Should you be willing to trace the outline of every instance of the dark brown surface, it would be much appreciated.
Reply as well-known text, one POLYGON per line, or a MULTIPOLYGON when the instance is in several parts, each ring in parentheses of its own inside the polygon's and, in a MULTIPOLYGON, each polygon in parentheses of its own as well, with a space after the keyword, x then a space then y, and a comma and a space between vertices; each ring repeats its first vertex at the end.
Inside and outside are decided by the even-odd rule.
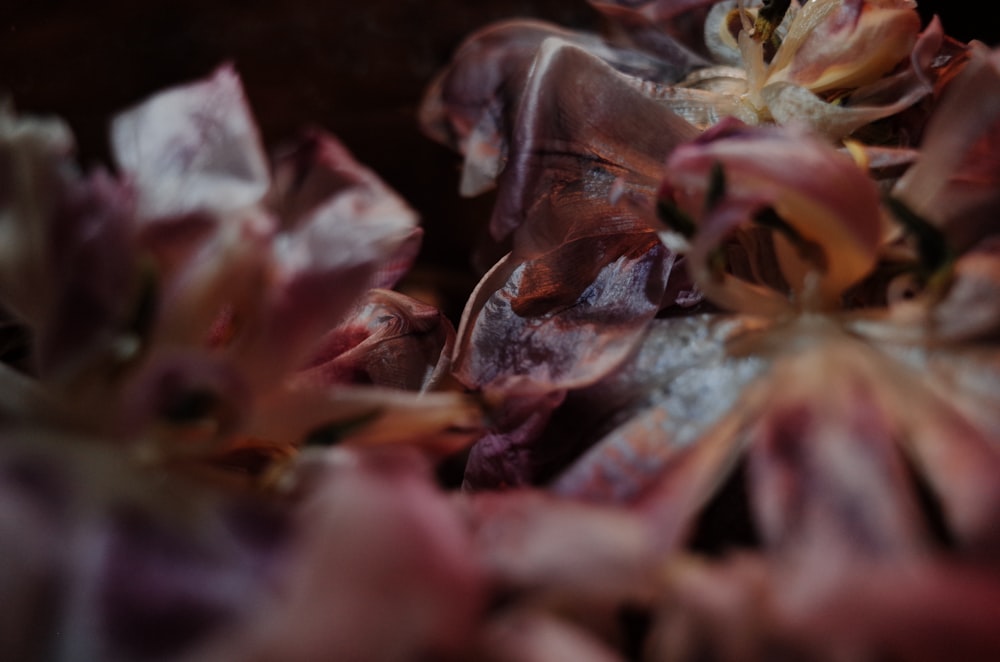
MULTIPOLYGON (((536 16, 574 27, 595 26, 595 14, 584 0, 369 0, 365 2, 291 0, 197 1, 193 0, 134 2, 115 0, 76 2, 6 0, 0 10, 0 95, 8 95, 22 112, 59 114, 69 121, 77 135, 85 164, 106 161, 106 123, 114 112, 165 86, 204 76, 222 61, 232 61, 243 78, 266 142, 271 145, 290 137, 304 125, 315 124, 334 132, 367 164, 373 168, 420 211, 428 232, 421 263, 447 267, 457 289, 466 289, 468 252, 490 206, 489 198, 469 201, 457 199, 457 158, 428 140, 417 129, 414 110, 427 81, 445 62, 465 34, 493 20, 514 16, 536 16)), ((997 18, 970 15, 971 4, 942 2, 920 2, 925 17, 940 10, 947 29, 962 40, 976 35, 993 44, 997 18)))

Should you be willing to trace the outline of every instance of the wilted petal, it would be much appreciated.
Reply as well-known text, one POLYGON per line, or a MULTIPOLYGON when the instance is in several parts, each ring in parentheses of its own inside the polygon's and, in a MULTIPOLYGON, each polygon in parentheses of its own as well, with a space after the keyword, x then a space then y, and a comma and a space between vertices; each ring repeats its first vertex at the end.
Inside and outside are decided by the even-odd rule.
POLYGON ((997 232, 1000 204, 1000 160, 997 156, 1000 139, 1000 95, 983 93, 1000 85, 1000 55, 979 44, 971 49, 969 62, 944 91, 944 96, 927 127, 918 161, 898 182, 893 192, 915 211, 944 229, 954 249, 964 251, 980 240, 997 232))
POLYGON ((196 660, 312 662, 319 659, 366 660, 404 660, 427 656, 432 659, 449 659, 472 638, 483 607, 484 591, 471 540, 457 508, 433 484, 427 465, 410 454, 359 454, 340 449, 302 468, 302 484, 294 513, 295 538, 274 591, 268 598, 255 604, 254 617, 222 636, 196 660))
POLYGON ((525 490, 470 495, 467 505, 477 557, 490 578, 502 589, 576 608, 583 603, 595 609, 649 599, 655 591, 652 577, 660 557, 645 521, 637 514, 608 505, 587 504, 538 491, 525 490))
POLYGON ((501 189, 491 222, 491 231, 499 239, 515 231, 515 255, 528 256, 578 237, 613 234, 648 229, 649 221, 639 209, 651 200, 660 176, 661 164, 673 148, 698 134, 694 127, 636 87, 606 63, 564 40, 550 38, 540 48, 524 93, 513 134, 513 148, 501 183, 501 189))
POLYGON ((894 115, 911 106, 930 92, 922 83, 915 80, 899 95, 893 95, 893 99, 884 105, 839 105, 828 103, 804 87, 788 83, 771 83, 762 90, 761 96, 774 120, 779 124, 786 125, 805 119, 813 129, 825 136, 836 139, 845 137, 863 127, 883 118, 894 115))
POLYGON ((998 615, 1000 592, 993 572, 961 566, 944 561, 865 562, 836 565, 821 554, 796 567, 785 561, 773 563, 746 554, 718 564, 683 559, 669 567, 667 592, 655 619, 646 653, 652 659, 715 659, 728 661, 790 659, 832 662, 847 660, 895 659, 929 662, 954 658, 979 662, 993 660, 1000 651, 1000 640, 993 625, 998 615))
MULTIPOLYGON (((703 474, 691 465, 702 464, 713 468, 698 489, 707 490, 718 484, 726 470, 725 453, 736 449, 726 438, 714 445, 710 439, 725 437, 721 430, 742 425, 742 419, 723 423, 728 413, 741 407, 740 393, 768 366, 766 357, 732 355, 726 347, 749 330, 743 319, 704 315, 655 320, 635 353, 616 371, 581 394, 583 411, 569 415, 573 418, 585 417, 585 412, 597 411, 600 418, 615 421, 616 425, 598 438, 591 448, 555 479, 550 488, 557 493, 589 500, 629 503, 646 498, 650 502, 659 499, 649 492, 666 471, 684 480, 695 479, 703 474), (601 408, 606 404, 613 410, 606 412, 601 408)), ((587 431, 603 432, 597 422, 587 422, 587 431)), ((664 505, 679 506, 681 498, 662 499, 664 505)), ((586 441, 586 431, 580 430, 576 434, 586 441)), ((704 492, 697 493, 696 501, 702 499, 704 492)))
POLYGON ((355 252, 357 261, 370 261, 376 269, 370 288, 391 288, 408 269, 419 250, 422 234, 415 211, 375 173, 357 161, 342 143, 333 136, 317 129, 305 133, 298 143, 278 152, 275 162, 275 181, 271 196, 272 208, 281 220, 278 262, 293 269, 324 267, 326 262, 339 263, 344 253, 355 252), (315 241, 323 242, 311 249, 308 259, 291 251, 315 241), (299 263, 288 266, 284 261, 297 259, 299 263), (338 238, 342 246, 331 245, 334 237, 338 238))
POLYGON ((777 363, 769 376, 770 391, 750 434, 749 464, 752 500, 758 525, 766 544, 782 552, 801 553, 801 546, 814 546, 824 554, 859 553, 888 558, 920 551, 928 537, 910 479, 896 443, 904 434, 891 400, 882 392, 881 378, 889 373, 876 354, 859 345, 828 343, 816 349, 777 363))
POLYGON ((111 129, 112 148, 118 165, 137 190, 140 217, 146 221, 181 216, 196 212, 225 213, 259 203, 271 186, 268 165, 239 77, 231 66, 225 64, 207 79, 161 92, 114 119, 111 129))
POLYGON ((6 603, 0 631, 7 652, 25 660, 60 658, 119 660, 176 659, 247 615, 266 591, 287 534, 280 508, 254 499, 220 495, 199 484, 168 481, 161 469, 140 468, 121 453, 86 439, 48 435, 36 430, 7 428, 0 458, 0 491, 3 495, 0 517, 5 563, 0 573, 6 603), (19 625, 25 629, 17 634, 7 628, 19 625))
POLYGON ((674 64, 677 69, 686 73, 709 64, 702 26, 709 7, 717 0, 650 0, 643 2, 630 2, 619 0, 589 0, 590 4, 605 16, 611 29, 609 39, 613 43, 629 46, 639 51, 647 52, 674 64))
POLYGON ((537 389, 529 383, 521 382, 507 388, 500 403, 489 412, 489 427, 470 449, 466 463, 462 488, 471 491, 532 485, 539 482, 540 467, 545 466, 553 454, 558 455, 561 448, 552 453, 552 439, 546 439, 544 443, 536 443, 550 422, 552 414, 564 401, 566 391, 537 389))
MULTIPOLYGON (((271 248, 274 237, 274 218, 257 208, 248 208, 226 217, 222 223, 218 217, 194 215, 157 222, 140 236, 155 257, 166 260, 157 264, 155 275, 150 275, 155 318, 154 327, 157 342, 165 344, 202 345, 209 343, 222 316, 247 324, 260 314, 262 296, 268 274, 271 248)), ((235 338, 243 329, 235 327, 227 335, 235 338)))
POLYGON ((286 155, 277 166, 276 203, 284 225, 269 248, 269 269, 256 318, 245 321, 244 336, 235 343, 234 349, 244 360, 246 369, 254 374, 254 379, 264 382, 306 360, 323 334, 336 325, 371 286, 392 286, 415 257, 422 231, 417 225, 417 214, 372 172, 356 161, 343 145, 329 135, 313 134, 297 150, 286 155))
POLYGON ((42 322, 55 295, 53 282, 51 245, 54 222, 59 196, 52 193, 64 191, 74 173, 71 158, 75 145, 69 127, 57 120, 19 119, 5 106, 0 111, 0 231, 0 283, 5 307, 20 319, 36 325, 42 322))
POLYGON ((936 562, 885 565, 876 564, 848 569, 835 578, 837 589, 825 592, 808 608, 803 609, 804 595, 808 589, 785 581, 781 603, 789 637, 804 649, 829 651, 832 659, 846 659, 838 654, 929 662, 948 659, 988 662, 1000 656, 1000 639, 994 626, 1000 616, 1000 584, 992 571, 940 561, 936 562))
POLYGON ((138 343, 137 329, 132 328, 142 297, 138 266, 138 256, 132 235, 132 199, 129 193, 105 173, 100 171, 64 190, 62 203, 54 219, 51 270, 59 278, 59 290, 51 313, 39 335, 38 358, 41 371, 50 375, 61 372, 64 380, 76 370, 86 369, 86 362, 104 359, 112 362, 130 358, 121 345, 138 343))
POLYGON ((455 356, 455 375, 469 386, 501 388, 504 381, 527 379, 543 387, 556 389, 582 386, 594 382, 621 362, 644 332, 645 325, 657 313, 670 271, 667 252, 653 232, 580 239, 535 259, 516 265, 508 255, 484 278, 466 311, 455 356))
POLYGON ((691 253, 691 271, 699 286, 711 300, 715 296, 720 304, 749 312, 779 312, 784 305, 838 306, 841 292, 864 276, 873 266, 883 231, 879 208, 879 193, 874 181, 849 158, 809 133, 789 128, 745 127, 735 120, 722 123, 693 142, 674 150, 667 162, 666 177, 662 193, 666 203, 689 215, 697 225, 691 253), (773 225, 777 262, 791 290, 791 302, 785 304, 780 293, 732 277, 711 264, 712 256, 737 227, 756 227, 773 225), (773 211, 777 219, 759 216, 773 211))
POLYGON ((522 98, 527 94, 526 85, 542 43, 553 36, 561 42, 573 44, 630 76, 662 82, 675 82, 690 70, 690 66, 681 67, 673 62, 627 49, 614 48, 605 43, 596 35, 569 31, 554 25, 536 21, 517 20, 494 24, 469 36, 456 52, 449 67, 440 73, 427 89, 419 111, 422 129, 434 139, 459 151, 465 158, 460 192, 468 197, 491 189, 506 164, 522 98))
POLYGON ((224 357, 199 349, 157 349, 129 380, 118 405, 120 418, 116 432, 132 437, 141 435, 142 431, 157 426, 172 427, 178 447, 169 449, 183 453, 187 450, 199 450, 194 444, 217 444, 239 428, 252 405, 250 390, 238 367, 224 357))
POLYGON ((447 373, 455 333, 451 323, 435 308, 389 290, 372 290, 349 315, 347 321, 326 334, 306 367, 296 373, 292 380, 299 384, 316 386, 340 383, 365 383, 410 390, 429 390, 438 385, 447 373))
POLYGON ((803 4, 789 27, 789 31, 768 67, 767 83, 788 82, 803 86, 814 92, 840 88, 854 88, 877 80, 910 55, 921 27, 921 20, 913 0, 812 0, 803 4))
POLYGON ((81 372, 125 358, 116 354, 122 343, 136 342, 126 337, 134 330, 127 328, 138 296, 136 264, 137 258, 131 238, 132 202, 131 193, 102 171, 83 178, 72 159, 74 143, 68 129, 56 120, 20 119, 4 108, 0 112, 0 240, 0 296, 6 309, 29 326, 35 335, 31 367, 48 379, 67 381, 77 378, 81 372))

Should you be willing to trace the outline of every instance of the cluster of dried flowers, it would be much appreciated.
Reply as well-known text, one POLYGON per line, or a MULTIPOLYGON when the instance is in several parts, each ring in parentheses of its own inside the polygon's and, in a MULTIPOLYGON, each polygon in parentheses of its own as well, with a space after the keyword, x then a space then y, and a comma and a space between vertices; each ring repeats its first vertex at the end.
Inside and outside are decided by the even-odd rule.
POLYGON ((476 257, 485 272, 456 328, 433 307, 392 290, 416 258, 422 236, 414 212, 333 138, 316 129, 267 156, 233 68, 156 96, 115 118, 111 133, 115 173, 79 171, 66 125, 0 110, 0 426, 1 658, 16 660, 310 661, 315 660, 1000 660, 1000 201, 1000 52, 948 38, 937 20, 923 27, 911 0, 768 0, 760 7, 702 0, 590 1, 610 29, 602 36, 523 19, 488 27, 470 36, 427 90, 419 117, 427 134, 462 154, 461 194, 496 193, 488 237, 476 257), (434 473, 443 461, 464 463, 463 490, 449 489, 434 473))

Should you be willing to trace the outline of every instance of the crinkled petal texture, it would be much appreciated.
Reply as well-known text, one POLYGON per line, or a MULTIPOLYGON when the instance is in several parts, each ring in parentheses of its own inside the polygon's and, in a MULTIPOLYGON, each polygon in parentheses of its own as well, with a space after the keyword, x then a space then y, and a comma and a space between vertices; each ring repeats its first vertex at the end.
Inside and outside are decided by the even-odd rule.
POLYGON ((854 136, 881 144, 912 144, 920 135, 926 122, 926 107, 935 104, 939 90, 964 63, 966 47, 946 37, 939 21, 935 19, 917 37, 907 57, 885 75, 855 86, 818 92, 808 85, 779 74, 768 80, 761 90, 760 99, 766 106, 771 117, 780 125, 806 121, 818 132, 832 139, 854 136))
MULTIPOLYGON (((510 154, 512 133, 519 122, 517 116, 526 88, 525 84, 542 43, 551 37, 576 45, 636 81, 677 82, 692 69, 692 65, 630 49, 615 47, 592 34, 572 31, 541 21, 514 20, 493 24, 469 36, 457 50, 450 63, 429 85, 420 107, 420 126, 432 138, 453 148, 464 156, 460 193, 469 197, 492 189, 510 154)), ((508 232, 501 228, 493 228, 498 239, 508 232)))
POLYGON ((446 380, 455 333, 450 321, 435 308, 390 290, 372 289, 349 315, 347 321, 327 333, 320 342, 312 358, 292 379, 297 383, 319 386, 348 383, 369 383, 381 386, 417 391, 432 390, 446 380))
MULTIPOLYGON (((843 291, 871 271, 884 236, 876 183, 848 157, 817 137, 793 127, 748 127, 733 119, 721 123, 692 142, 675 150, 669 157, 661 197, 665 205, 678 210, 696 225, 685 232, 693 233, 689 257, 693 279, 709 299, 726 308, 750 313, 771 314, 795 308, 839 308, 843 291), (725 264, 719 264, 719 251, 739 228, 770 228, 775 258, 789 292, 736 277, 725 264)), ((763 260, 773 257, 765 251, 763 260)))
POLYGON ((518 112, 513 152, 504 173, 493 221, 493 228, 515 233, 513 253, 497 264, 478 286, 464 314, 456 354, 456 374, 467 385, 480 387, 502 379, 527 378, 546 387, 561 388, 591 382, 624 356, 644 325, 659 309, 674 257, 660 244, 643 209, 654 193, 661 161, 677 143, 693 135, 692 127, 623 81, 611 67, 567 42, 549 39, 540 49, 518 112))
MULTIPOLYGON (((686 280, 673 255, 658 239, 650 212, 663 160, 673 147, 697 133, 693 127, 635 86, 617 70, 570 42, 552 38, 543 43, 527 78, 517 111, 510 154, 501 178, 492 224, 495 236, 512 235, 514 249, 481 280, 463 313, 454 358, 454 375, 467 386, 493 392, 552 394, 539 401, 555 405, 560 391, 593 383, 621 362, 640 338, 647 323, 665 303, 672 304, 686 280)), ((499 459, 507 445, 500 436, 476 449, 469 466, 474 474, 483 462, 495 481, 519 483, 526 475, 509 467, 520 464, 499 459)), ((508 413, 497 416, 513 427, 529 424, 508 413)), ((530 437, 524 427, 518 435, 526 443, 530 437)))

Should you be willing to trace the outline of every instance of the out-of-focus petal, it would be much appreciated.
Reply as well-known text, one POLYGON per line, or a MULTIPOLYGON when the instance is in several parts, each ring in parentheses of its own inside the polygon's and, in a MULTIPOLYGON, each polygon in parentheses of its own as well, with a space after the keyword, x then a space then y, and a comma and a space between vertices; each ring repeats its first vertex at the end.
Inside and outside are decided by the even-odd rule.
POLYGON ((573 660, 577 662, 621 662, 625 659, 584 628, 571 623, 543 610, 522 609, 505 612, 484 625, 476 651, 476 658, 488 662, 548 662, 552 660, 573 660))
POLYGON ((906 466, 895 444, 905 434, 879 379, 891 375, 880 356, 862 345, 831 342, 775 364, 768 378, 769 391, 748 436, 750 495, 759 531, 766 544, 779 553, 801 553, 801 546, 812 546, 830 555, 861 553, 877 558, 904 558, 924 550, 929 538, 906 466))
POLYGON ((157 348, 131 378, 117 406, 119 410, 118 433, 133 438, 140 437, 145 430, 159 426, 173 429, 179 451, 183 453, 185 440, 191 450, 217 443, 239 429, 252 405, 252 394, 238 367, 225 357, 197 348, 187 350, 157 348))
POLYGON ((311 662, 321 659, 363 660, 406 660, 422 656, 448 660, 474 636, 476 624, 484 608, 482 574, 476 562, 471 538, 454 504, 434 486, 427 465, 410 454, 361 454, 339 449, 305 467, 294 514, 296 536, 273 595, 255 605, 254 616, 221 637, 196 660, 268 661, 311 662))
POLYGON ((230 65, 224 65, 207 79, 162 92, 114 118, 111 128, 112 149, 120 169, 136 188, 140 218, 147 221, 182 216, 196 212, 226 213, 258 203, 269 190, 270 176, 266 157, 238 75, 230 65))
POLYGON ((74 141, 67 127, 57 121, 15 117, 9 110, 0 108, 0 233, 0 296, 6 309, 28 325, 35 335, 31 368, 47 379, 64 382, 78 378, 81 372, 127 358, 118 355, 122 345, 136 342, 127 326, 138 296, 137 258, 131 235, 133 203, 131 192, 100 170, 86 178, 79 173, 73 160, 74 141))
POLYGON ((662 59, 625 48, 615 48, 605 43, 596 35, 569 31, 554 25, 537 21, 517 20, 494 24, 469 36, 456 52, 451 64, 428 87, 420 107, 420 119, 423 130, 434 139, 459 151, 465 158, 460 193, 470 196, 491 189, 507 161, 521 100, 526 93, 526 84, 542 43, 550 37, 575 45, 630 77, 640 80, 674 83, 690 71, 690 66, 683 67, 668 59, 662 59))
POLYGON ((88 439, 46 434, 40 430, 14 427, 4 429, 5 442, 0 450, 0 524, 5 563, 0 571, 6 610, 0 629, 6 653, 24 660, 60 658, 118 660, 177 659, 249 614, 253 605, 267 593, 288 532, 281 508, 250 497, 224 496, 200 484, 169 478, 158 468, 140 468, 128 456, 88 439))
POLYGON ((324 333, 337 324, 371 286, 387 287, 395 283, 415 256, 421 234, 416 213, 377 176, 355 160, 345 147, 329 135, 315 134, 278 162, 277 203, 284 225, 269 248, 269 266, 256 319, 245 320, 244 335, 234 343, 234 349, 256 381, 265 382, 304 362, 324 333))
POLYGON ((466 447, 483 432, 482 410, 474 400, 458 392, 438 392, 418 394, 387 388, 359 386, 329 386, 323 389, 283 383, 259 398, 243 432, 244 436, 281 447, 297 447, 305 442, 330 445, 340 443, 347 445, 412 445, 436 454, 448 454, 466 447))
POLYGON ((374 263, 375 271, 370 287, 391 288, 409 268, 419 249, 422 232, 417 226, 417 213, 375 173, 357 161, 344 145, 332 135, 319 130, 306 131, 299 142, 278 152, 275 159, 275 180, 270 199, 272 208, 281 220, 279 245, 283 247, 277 254, 280 263, 293 257, 282 252, 292 250, 291 246, 321 241, 311 252, 310 268, 320 267, 325 258, 338 263, 340 258, 323 257, 335 248, 342 252, 360 253, 358 261, 366 259, 374 263), (330 246, 332 237, 339 238, 344 247, 330 246))
POLYGON ((650 531, 642 517, 627 510, 608 505, 587 504, 526 488, 515 492, 486 492, 468 497, 469 518, 478 557, 487 574, 501 589, 571 607, 584 604, 593 609, 649 600, 656 591, 653 573, 659 559, 650 531))
POLYGON ((35 325, 42 323, 54 295, 55 286, 51 251, 52 233, 59 196, 65 189, 74 169, 71 158, 75 145, 71 131, 62 121, 16 117, 5 105, 0 111, 0 224, 0 285, 5 307, 19 319, 35 325))
POLYGON ((905 201, 913 210, 944 229, 955 250, 964 251, 980 240, 997 232, 1000 206, 1000 160, 997 155, 1000 138, 1000 97, 982 92, 1000 85, 1000 55, 979 43, 971 49, 969 62, 945 89, 944 96, 927 127, 918 161, 896 184, 892 193, 905 201))

